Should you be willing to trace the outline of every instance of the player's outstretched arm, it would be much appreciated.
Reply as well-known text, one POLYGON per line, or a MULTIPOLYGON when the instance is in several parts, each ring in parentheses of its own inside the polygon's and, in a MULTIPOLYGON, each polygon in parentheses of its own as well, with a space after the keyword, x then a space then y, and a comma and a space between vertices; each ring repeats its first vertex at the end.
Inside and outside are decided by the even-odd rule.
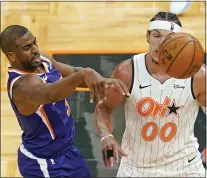
MULTIPOLYGON (((54 67, 60 72, 63 77, 63 78, 68 76, 76 72, 79 72, 85 69, 82 67, 75 67, 65 64, 61 63, 57 61, 53 58, 47 55, 42 53, 42 56, 45 57, 50 60, 54 67)), ((117 88, 118 92, 124 95, 129 95, 127 87, 118 79, 107 78, 103 78, 105 83, 106 84, 110 86, 113 85, 117 88)), ((88 87, 88 84, 86 80, 84 80, 80 85, 79 83, 78 87, 88 87)), ((93 101, 94 92, 93 90, 90 94, 90 99, 92 103, 93 101)), ((105 91, 103 91, 103 95, 105 95, 105 91)), ((101 90, 100 88, 99 86, 99 90, 101 90)), ((99 96, 98 99, 99 100, 100 100, 99 96)), ((92 88, 90 87, 89 87, 90 89, 92 88)))
POLYGON ((72 94, 77 86, 81 84, 84 81, 90 89, 93 97, 91 98, 92 100, 95 95, 99 100, 104 99, 105 95, 105 80, 102 76, 92 69, 86 68, 82 70, 74 73, 64 78, 53 83, 46 83, 39 77, 35 75, 26 75, 22 76, 15 82, 13 86, 12 93, 13 100, 18 109, 20 113, 24 115, 28 115, 34 113, 40 105, 49 103, 53 103, 64 99, 72 94))
MULTIPOLYGON (((44 53, 41 53, 41 56, 45 57, 50 60, 52 64, 56 69, 57 70, 60 72, 63 78, 68 76, 74 73, 75 72, 79 72, 79 71, 84 69, 81 67, 76 67, 66 64, 56 61, 54 58, 44 53)), ((77 87, 88 87, 84 81, 77 87)))
MULTIPOLYGON (((60 72, 63 77, 63 78, 68 76, 76 72, 79 72, 85 68, 81 67, 74 67, 67 64, 61 63, 57 61, 53 58, 47 55, 42 53, 42 56, 45 57, 50 60, 54 67, 60 72)), ((117 80, 110 78, 105 78, 105 83, 109 85, 109 86, 113 84, 118 90, 118 91, 124 95, 129 95, 127 94, 128 90, 125 86, 119 79, 117 80)), ((85 81, 84 81, 79 85, 77 86, 79 87, 88 87, 85 81)))
MULTIPOLYGON (((95 128, 96 128, 101 140, 102 154, 105 166, 106 168, 111 167, 117 163, 118 161, 118 153, 122 156, 126 156, 126 154, 121 148, 117 141, 114 138, 112 134, 113 133, 112 118, 112 114, 115 109, 125 100, 125 96, 124 96, 119 93, 118 93, 116 88, 111 87, 106 90, 106 98, 107 99, 102 102, 97 103, 95 111, 95 128), (110 154, 112 155, 107 155, 110 154), (111 156, 110 158, 108 157, 111 156)), ((117 66, 113 73, 112 78, 117 78, 121 80, 125 85, 128 89, 129 89, 131 85, 132 76, 132 72, 131 60, 126 60, 117 66)))
POLYGON ((193 89, 195 97, 198 102, 201 106, 204 112, 206 113, 206 67, 204 64, 199 71, 193 78, 194 78, 193 83, 193 89))
MULTIPOLYGON (((79 72, 85 68, 81 67, 74 67, 70 65, 62 63, 57 61, 53 58, 52 57, 47 55, 48 54, 41 53, 42 56, 45 57, 50 60, 53 66, 60 72, 63 77, 63 78, 68 76, 76 72, 79 72)), ((120 80, 116 80, 109 78, 105 78, 105 80, 106 84, 110 85, 114 84, 117 88, 120 93, 123 93, 123 95, 127 95, 128 90, 127 89, 122 83, 120 80)), ((77 87, 88 87, 85 81, 84 81, 77 87)))

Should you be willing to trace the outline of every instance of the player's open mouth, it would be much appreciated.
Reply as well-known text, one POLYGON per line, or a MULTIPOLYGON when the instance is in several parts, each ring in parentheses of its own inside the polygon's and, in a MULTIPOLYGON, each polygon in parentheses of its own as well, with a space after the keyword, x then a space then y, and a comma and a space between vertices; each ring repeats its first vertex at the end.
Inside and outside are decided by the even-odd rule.
POLYGON ((32 59, 32 60, 36 61, 40 61, 40 54, 35 55, 32 59))

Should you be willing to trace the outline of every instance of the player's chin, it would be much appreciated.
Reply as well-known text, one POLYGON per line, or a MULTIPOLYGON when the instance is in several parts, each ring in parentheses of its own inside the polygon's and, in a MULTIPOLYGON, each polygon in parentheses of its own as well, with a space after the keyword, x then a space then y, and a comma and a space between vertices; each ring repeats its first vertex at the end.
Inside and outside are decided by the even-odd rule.
POLYGON ((149 53, 153 62, 159 63, 159 57, 158 59, 159 55, 158 51, 154 51, 149 53))
POLYGON ((32 61, 32 65, 33 67, 37 67, 41 65, 41 61, 32 61))
POLYGON ((152 57, 152 61, 158 65, 159 65, 159 59, 157 55, 153 55, 152 57))

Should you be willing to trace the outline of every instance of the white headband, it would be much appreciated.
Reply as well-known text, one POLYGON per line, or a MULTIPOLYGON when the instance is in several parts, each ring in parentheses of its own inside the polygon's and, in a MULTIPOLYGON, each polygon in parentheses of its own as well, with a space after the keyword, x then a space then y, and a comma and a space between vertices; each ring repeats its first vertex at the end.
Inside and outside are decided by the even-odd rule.
POLYGON ((182 27, 178 25, 175 23, 167 21, 152 21, 151 23, 150 21, 149 29, 150 31, 156 29, 166 30, 174 32, 180 32, 182 27))

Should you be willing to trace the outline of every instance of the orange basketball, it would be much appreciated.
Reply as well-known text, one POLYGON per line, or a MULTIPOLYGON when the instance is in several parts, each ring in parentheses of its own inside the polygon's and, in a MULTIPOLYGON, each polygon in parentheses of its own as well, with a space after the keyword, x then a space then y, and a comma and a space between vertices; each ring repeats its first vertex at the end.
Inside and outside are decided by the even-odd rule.
POLYGON ((192 76, 198 72, 204 62, 204 51, 202 46, 198 39, 191 35, 186 33, 173 33, 168 35, 161 45, 159 51, 159 62, 162 69, 170 76, 175 78, 182 79, 188 78, 192 76))

